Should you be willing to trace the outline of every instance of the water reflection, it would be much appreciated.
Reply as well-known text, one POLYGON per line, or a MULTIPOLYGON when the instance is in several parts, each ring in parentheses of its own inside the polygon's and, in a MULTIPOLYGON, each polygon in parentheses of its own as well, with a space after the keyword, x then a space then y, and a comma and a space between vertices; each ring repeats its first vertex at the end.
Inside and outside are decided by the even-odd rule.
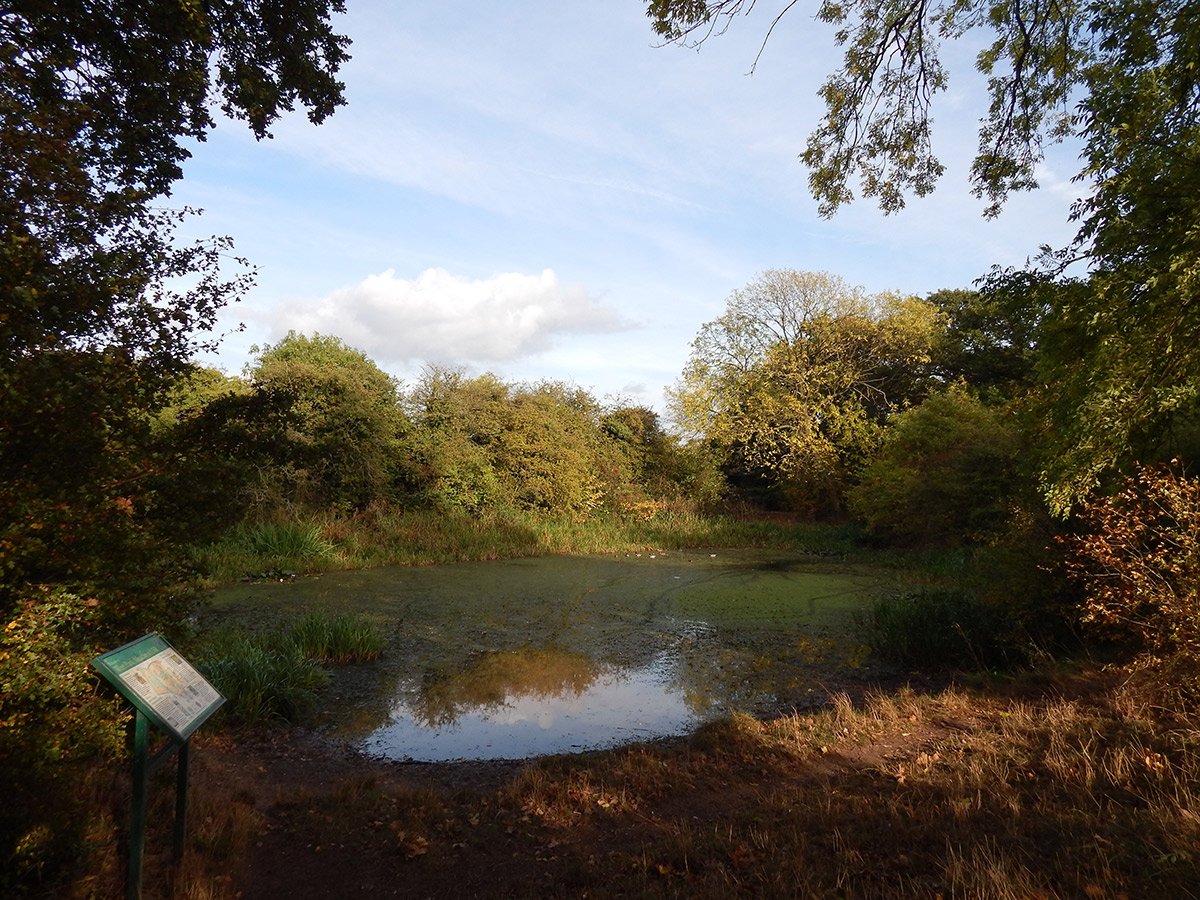
POLYGON ((451 672, 429 670, 419 679, 400 685, 397 692, 399 702, 418 725, 427 728, 441 728, 451 725, 468 713, 494 715, 521 699, 550 701, 556 698, 577 698, 589 690, 601 672, 599 665, 586 656, 550 648, 528 648, 479 654, 463 668, 451 672))
POLYGON ((734 708, 756 711, 801 702, 836 675, 861 666, 863 649, 853 635, 852 618, 878 586, 878 576, 826 561, 721 552, 622 558, 558 557, 330 574, 286 584, 241 585, 217 593, 213 613, 237 620, 242 615, 286 620, 308 609, 345 610, 368 616, 383 624, 389 643, 379 664, 338 668, 323 701, 323 725, 375 754, 411 759, 514 758, 602 746, 687 731, 704 719, 734 708))
POLYGON ((469 669, 448 678, 428 677, 402 683, 387 724, 367 737, 362 745, 368 753, 392 758, 433 761, 518 758, 616 745, 691 730, 700 718, 681 689, 671 684, 675 658, 668 652, 658 654, 648 665, 632 668, 599 665, 585 657, 546 649, 530 649, 485 655, 469 669))

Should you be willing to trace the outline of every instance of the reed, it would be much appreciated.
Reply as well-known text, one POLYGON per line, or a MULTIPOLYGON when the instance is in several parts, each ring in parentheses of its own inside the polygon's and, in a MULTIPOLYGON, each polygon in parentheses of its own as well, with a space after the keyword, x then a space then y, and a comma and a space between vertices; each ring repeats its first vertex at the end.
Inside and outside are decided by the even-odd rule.
POLYGON ((730 546, 797 550, 809 555, 843 557, 856 552, 852 535, 846 530, 823 526, 706 515, 683 508, 656 509, 653 516, 599 512, 587 518, 548 515, 516 510, 496 510, 477 515, 376 505, 350 514, 316 513, 290 523, 265 523, 238 526, 220 541, 197 552, 212 584, 229 583, 245 577, 268 576, 288 571, 309 572, 367 568, 385 565, 422 565, 554 555, 582 555, 730 546))
POLYGON ((366 620, 346 614, 332 614, 321 611, 315 611, 308 614, 292 627, 287 638, 300 654, 309 659, 321 664, 339 664, 374 660, 381 654, 384 644, 384 635, 377 625, 366 620))
POLYGON ((250 635, 243 632, 229 631, 213 637, 201 667, 210 680, 226 698, 224 714, 241 724, 252 724, 275 719, 295 721, 316 704, 318 690, 328 682, 329 675, 316 661, 304 655, 295 643, 250 635))

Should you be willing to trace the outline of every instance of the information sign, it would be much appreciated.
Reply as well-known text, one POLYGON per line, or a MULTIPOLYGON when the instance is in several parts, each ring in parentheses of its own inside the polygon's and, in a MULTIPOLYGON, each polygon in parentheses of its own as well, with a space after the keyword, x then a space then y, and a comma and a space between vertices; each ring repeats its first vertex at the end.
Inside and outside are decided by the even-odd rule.
POLYGON ((152 633, 93 659, 93 666, 157 727, 183 742, 225 702, 225 698, 159 634, 152 633))

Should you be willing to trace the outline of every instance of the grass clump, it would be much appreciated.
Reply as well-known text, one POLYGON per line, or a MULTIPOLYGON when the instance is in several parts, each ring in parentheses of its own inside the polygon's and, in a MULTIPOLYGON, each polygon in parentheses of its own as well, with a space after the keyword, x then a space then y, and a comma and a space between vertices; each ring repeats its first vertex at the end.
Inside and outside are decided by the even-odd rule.
POLYGON ((226 714, 243 724, 278 719, 294 721, 315 705, 318 690, 328 682, 329 674, 313 659, 305 655, 297 645, 289 641, 272 640, 240 632, 231 632, 220 637, 210 659, 201 666, 210 680, 226 698, 226 714))
POLYGON ((384 637, 378 625, 347 614, 331 614, 314 610, 293 626, 288 636, 290 643, 306 658, 325 664, 335 664, 368 661, 378 658, 383 649, 384 637))
POLYGON ((316 522, 268 522, 242 523, 230 530, 221 540, 198 551, 199 560, 204 569, 219 579, 233 581, 248 575, 271 572, 328 570, 344 567, 343 555, 316 522))
POLYGON ((382 653, 384 637, 377 625, 350 615, 311 612, 287 629, 280 629, 268 634, 254 634, 239 630, 221 632, 210 639, 207 660, 202 666, 211 681, 227 697, 226 713, 242 725, 274 720, 296 721, 316 705, 319 690, 329 682, 329 674, 324 665, 374 660, 382 653))

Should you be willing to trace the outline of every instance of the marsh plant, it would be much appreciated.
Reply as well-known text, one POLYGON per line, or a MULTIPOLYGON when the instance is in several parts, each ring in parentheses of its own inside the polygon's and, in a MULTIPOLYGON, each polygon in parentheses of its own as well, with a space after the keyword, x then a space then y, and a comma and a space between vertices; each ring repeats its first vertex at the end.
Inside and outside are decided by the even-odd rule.
POLYGON ((341 557, 337 547, 324 534, 320 525, 315 522, 295 521, 289 522, 265 521, 256 523, 242 523, 231 529, 222 539, 200 551, 200 557, 205 569, 228 577, 237 578, 253 572, 263 572, 290 569, 309 571, 337 568, 341 557))
POLYGON ((288 629, 266 634, 253 634, 239 630, 224 632, 215 637, 202 667, 212 682, 227 698, 226 713, 243 725, 277 719, 294 722, 315 706, 319 689, 329 682, 329 673, 322 665, 372 660, 379 656, 384 642, 382 633, 375 624, 350 615, 312 612, 288 629))
POLYGON ((972 668, 981 669, 1011 660, 1012 648, 1005 645, 1003 636, 1011 630, 1000 611, 964 589, 923 587, 917 590, 877 600, 860 619, 864 639, 872 651, 888 661, 904 666, 972 668))
POLYGON ((202 667, 209 678, 227 699, 225 713, 241 723, 253 723, 274 719, 295 720, 315 705, 318 690, 328 682, 329 674, 315 661, 304 655, 296 645, 288 641, 260 637, 240 632, 232 632, 219 638, 212 656, 202 667))
POLYGON ((334 664, 369 661, 378 658, 383 649, 384 635, 376 624, 348 614, 333 614, 315 611, 308 614, 293 627, 288 636, 289 642, 306 658, 325 664, 334 664))

